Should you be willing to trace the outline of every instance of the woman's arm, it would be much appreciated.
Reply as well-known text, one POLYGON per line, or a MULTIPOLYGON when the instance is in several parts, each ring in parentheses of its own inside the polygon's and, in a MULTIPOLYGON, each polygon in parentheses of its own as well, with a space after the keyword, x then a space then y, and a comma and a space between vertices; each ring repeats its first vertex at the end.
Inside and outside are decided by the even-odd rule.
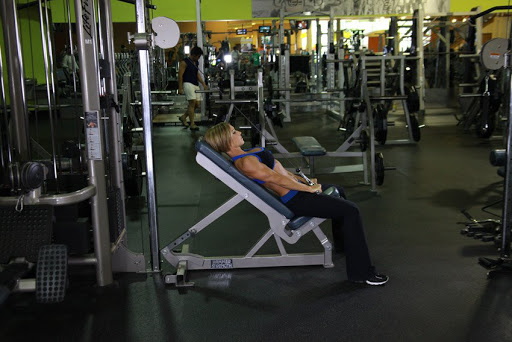
POLYGON ((237 160, 235 166, 248 177, 258 179, 267 183, 279 186, 286 189, 314 193, 320 191, 321 193, 321 185, 317 184, 313 186, 309 186, 305 184, 298 182, 295 178, 288 175, 285 175, 270 169, 259 161, 255 156, 248 156, 237 160))
MULTIPOLYGON (((301 183, 307 184, 306 180, 301 176, 293 173, 285 169, 282 165, 278 160, 275 160, 275 164, 274 169, 277 172, 292 178, 301 183)), ((310 179, 313 183, 317 184, 317 180, 315 177, 314 179, 310 179)))

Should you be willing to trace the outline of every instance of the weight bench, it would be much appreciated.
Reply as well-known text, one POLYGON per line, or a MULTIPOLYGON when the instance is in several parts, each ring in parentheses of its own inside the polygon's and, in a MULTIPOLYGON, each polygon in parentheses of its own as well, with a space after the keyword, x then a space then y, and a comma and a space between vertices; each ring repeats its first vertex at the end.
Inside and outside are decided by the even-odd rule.
POLYGON ((319 226, 326 219, 309 217, 297 217, 274 195, 263 187, 247 177, 237 170, 233 163, 214 150, 205 141, 197 141, 196 146, 197 153, 195 161, 233 190, 236 194, 161 250, 163 257, 173 266, 177 269, 176 274, 165 275, 165 282, 179 286, 192 286, 194 284, 186 281, 186 270, 225 269, 290 266, 321 265, 327 268, 334 266, 332 260, 332 245, 319 226), (188 245, 183 245, 181 251, 174 250, 191 237, 195 236, 209 225, 245 199, 267 216, 269 228, 245 255, 237 256, 206 257, 188 252, 188 245), (314 233, 325 250, 320 253, 287 254, 283 242, 293 244, 310 231, 314 233), (279 254, 269 255, 257 255, 258 252, 272 237, 278 246, 279 254))
POLYGON ((315 177, 314 158, 318 156, 325 156, 327 153, 326 149, 322 146, 320 144, 314 137, 310 136, 302 136, 298 137, 295 137, 291 139, 299 149, 303 157, 309 157, 309 162, 310 176, 315 177))

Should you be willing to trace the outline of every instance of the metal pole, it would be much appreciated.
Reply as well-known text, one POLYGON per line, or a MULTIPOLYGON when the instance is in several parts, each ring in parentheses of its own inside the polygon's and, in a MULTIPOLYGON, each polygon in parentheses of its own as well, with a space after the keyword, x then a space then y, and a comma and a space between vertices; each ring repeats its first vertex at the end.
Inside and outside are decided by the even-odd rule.
POLYGON ((420 107, 419 112, 424 115, 425 111, 425 105, 424 101, 425 97, 425 86, 424 63, 424 53, 423 38, 424 16, 424 10, 421 8, 414 12, 417 16, 417 42, 416 40, 417 58, 418 56, 416 69, 417 75, 417 87, 419 94, 420 103, 420 107))
MULTIPOLYGON (((202 23, 201 18, 201 0, 196 0, 196 28, 197 46, 202 49, 204 48, 204 40, 202 23)), ((205 82, 207 81, 204 75, 204 56, 209 52, 205 52, 200 58, 198 62, 198 67, 201 74, 205 82)), ((206 120, 206 105, 205 101, 201 101, 201 120, 206 120)))
MULTIPOLYGON (((67 20, 68 28, 68 34, 70 54, 75 58, 75 47, 73 43, 72 30, 71 15, 70 0, 66 0, 65 4, 66 6, 65 11, 67 20)), ((77 75, 77 71, 76 64, 72 62, 72 66, 73 72, 72 71, 73 85, 73 102, 75 110, 75 114, 79 113, 78 112, 77 107, 78 102, 77 75)), ((78 142, 82 141, 82 130, 80 126, 80 120, 78 114, 75 118, 76 134, 78 142)), ((82 144, 80 143, 78 145, 80 164, 82 164, 82 144)))
MULTIPOLYGON (((110 164, 110 168, 111 186, 120 193, 118 220, 122 227, 125 228, 126 224, 125 220, 126 216, 125 203, 124 204, 125 194, 122 161, 122 149, 124 145, 123 138, 121 131, 121 116, 112 105, 107 113, 109 120, 109 134, 110 156, 109 160, 110 164)), ((118 99, 115 69, 114 46, 114 39, 112 19, 111 1, 100 0, 99 4, 100 8, 99 14, 102 27, 101 33, 105 36, 102 40, 103 46, 103 56, 109 66, 105 81, 105 89, 107 96, 110 96, 110 100, 117 103, 118 99)))
POLYGON ((103 118, 100 118, 101 109, 100 102, 100 85, 95 11, 94 0, 75 0, 75 11, 77 27, 78 47, 83 107, 85 122, 87 158, 89 177, 89 184, 94 185, 97 191, 95 196, 91 198, 92 221, 95 253, 98 262, 96 266, 97 281, 99 286, 105 286, 113 283, 110 243, 108 212, 106 190, 105 169, 103 151, 104 144, 103 129, 103 118))
POLYGON ((8 127, 7 110, 7 104, 5 88, 4 82, 3 55, 0 47, 0 86, 1 102, 3 114, 2 122, 0 122, 1 131, 3 131, 4 135, 0 137, 2 139, 1 144, 1 156, 2 168, 5 168, 12 163, 12 150, 10 136, 8 127), (4 156, 4 151, 8 155, 4 156))
MULTIPOLYGON (((280 11, 279 34, 280 53, 279 56, 279 88, 284 89, 289 87, 289 72, 290 68, 289 61, 289 52, 286 46, 285 41, 284 18, 285 16, 284 7, 281 7, 280 11)), ((289 90, 284 92, 284 99, 288 101, 284 103, 285 111, 285 115, 284 122, 291 122, 290 105, 289 101, 290 97, 290 93, 289 90)), ((280 98, 283 98, 283 96, 281 95, 280 98)), ((282 92, 279 93, 283 94, 282 92)))
POLYGON ((316 69, 317 73, 316 74, 317 78, 316 83, 316 93, 320 93, 323 89, 323 72, 321 48, 321 41, 322 31, 320 21, 320 17, 315 20, 317 21, 316 44, 316 69))
POLYGON ((512 121, 512 83, 510 59, 512 56, 509 55, 505 60, 508 65, 505 65, 509 90, 508 117, 509 126, 508 124, 507 147, 507 163, 504 169, 508 171, 505 179, 503 209, 502 226, 502 236, 501 257, 505 259, 509 258, 511 250, 512 206, 512 125, 510 124, 512 121))
POLYGON ((28 118, 28 111, 26 101, 24 78, 24 69, 16 6, 16 0, 4 0, 0 2, 0 12, 3 24, 3 32, 5 44, 10 100, 15 143, 14 145, 15 153, 15 159, 22 160, 30 160, 31 155, 30 150, 30 146, 28 118))
MULTIPOLYGON (((331 49, 334 45, 334 17, 333 10, 331 7, 330 14, 328 24, 328 44, 327 59, 331 60, 335 58, 335 51, 331 51, 331 49)), ((326 70, 327 73, 326 78, 327 78, 326 87, 329 89, 335 88, 335 64, 331 62, 332 63, 327 63, 326 70)))
MULTIPOLYGON (((151 102, 150 89, 149 66, 149 58, 147 50, 142 49, 138 51, 139 55, 140 74, 142 107, 144 134, 144 140, 146 160, 147 199, 148 211, 148 217, 150 233, 150 247, 152 266, 152 270, 156 272, 160 272, 159 238, 158 229, 157 206, 155 184, 154 161, 152 138, 152 123, 151 102)), ((146 26, 145 7, 145 0, 136 0, 136 14, 137 32, 140 34, 146 34, 147 30, 146 26)))
POLYGON ((53 106, 55 103, 55 96, 54 81, 52 75, 52 68, 50 64, 54 64, 51 60, 49 51, 50 49, 50 43, 48 37, 45 32, 49 31, 48 12, 47 6, 44 6, 44 12, 43 9, 42 2, 39 2, 39 10, 40 22, 41 38, 43 50, 43 59, 45 71, 46 88, 48 107, 50 124, 51 144, 52 151, 53 171, 56 183, 57 192, 59 192, 59 187, 57 165, 57 158, 55 137, 56 135, 54 124, 55 119, 53 106))

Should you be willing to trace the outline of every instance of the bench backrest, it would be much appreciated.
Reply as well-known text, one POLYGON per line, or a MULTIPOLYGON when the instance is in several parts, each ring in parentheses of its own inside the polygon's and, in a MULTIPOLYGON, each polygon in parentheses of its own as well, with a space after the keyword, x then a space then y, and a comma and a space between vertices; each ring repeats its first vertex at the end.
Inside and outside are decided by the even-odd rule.
POLYGON ((195 146, 197 151, 206 157, 239 182, 242 186, 246 188, 257 196, 278 212, 290 220, 295 216, 292 211, 288 208, 274 195, 264 188, 240 172, 234 165, 232 161, 228 160, 215 150, 206 142, 202 140, 198 140, 195 146))

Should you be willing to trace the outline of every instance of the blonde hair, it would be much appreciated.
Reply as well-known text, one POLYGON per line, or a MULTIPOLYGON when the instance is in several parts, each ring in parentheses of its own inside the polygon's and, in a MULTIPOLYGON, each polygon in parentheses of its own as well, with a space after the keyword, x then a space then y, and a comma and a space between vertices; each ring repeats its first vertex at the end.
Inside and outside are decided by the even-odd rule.
POLYGON ((210 128, 206 132, 204 136, 204 140, 209 144, 210 144, 212 148, 219 152, 226 152, 230 149, 231 141, 231 129, 229 124, 225 122, 222 122, 210 128))

